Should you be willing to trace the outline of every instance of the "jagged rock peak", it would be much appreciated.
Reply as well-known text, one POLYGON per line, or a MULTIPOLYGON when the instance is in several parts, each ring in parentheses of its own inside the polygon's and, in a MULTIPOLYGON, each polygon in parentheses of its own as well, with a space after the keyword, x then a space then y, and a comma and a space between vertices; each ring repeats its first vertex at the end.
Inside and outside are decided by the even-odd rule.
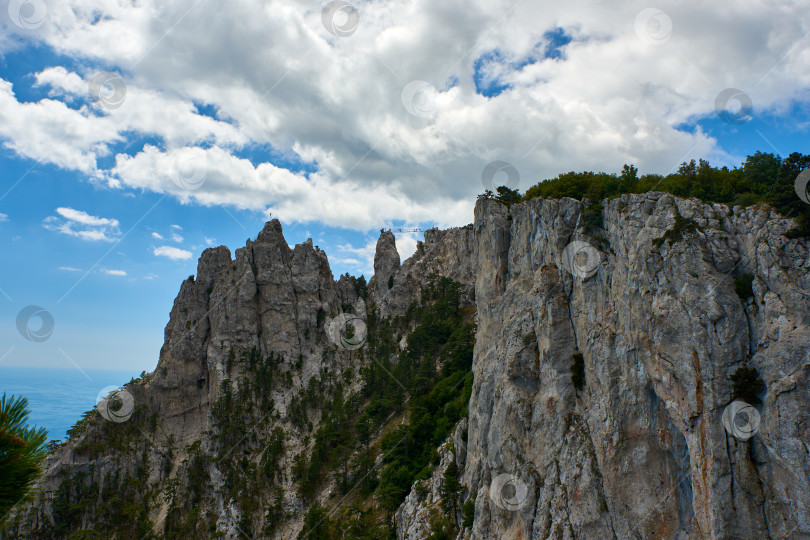
POLYGON ((284 239, 282 225, 278 219, 273 219, 273 220, 266 222, 262 230, 258 234, 256 242, 258 242, 272 238, 279 238, 284 239))
POLYGON ((260 247, 264 251, 271 253, 277 250, 281 256, 285 258, 290 256, 292 251, 283 234, 282 226, 278 218, 267 222, 262 230, 258 235, 255 242, 248 242, 248 245, 253 247, 255 253, 256 249, 260 247))
POLYGON ((382 231, 376 245, 376 250, 374 262, 374 268, 375 274, 386 280, 397 271, 400 266, 400 257, 396 247, 396 242, 394 234, 390 231, 382 231))
POLYGON ((374 275, 369 282, 369 289, 374 300, 379 304, 390 303, 392 290, 399 280, 397 276, 401 267, 399 254, 396 248, 396 241, 394 235, 391 231, 382 231, 376 245, 376 249, 374 261, 374 275))
POLYGON ((232 262, 231 253, 229 249, 225 246, 205 249, 198 260, 197 273, 197 280, 204 283, 208 284, 214 280, 218 274, 232 262))

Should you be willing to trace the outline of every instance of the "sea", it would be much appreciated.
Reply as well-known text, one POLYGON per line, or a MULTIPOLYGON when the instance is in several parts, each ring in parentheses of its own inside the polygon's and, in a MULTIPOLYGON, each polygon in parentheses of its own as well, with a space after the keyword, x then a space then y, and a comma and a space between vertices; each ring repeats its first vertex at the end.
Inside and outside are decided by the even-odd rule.
POLYGON ((44 427, 48 432, 48 440, 64 440, 67 436, 66 432, 80 419, 83 413, 94 409, 101 393, 107 395, 109 387, 119 387, 141 374, 139 372, 112 370, 80 370, 73 368, 50 368, 6 367, 0 366, 0 396, 23 396, 28 399, 30 414, 28 420, 28 426, 44 427))

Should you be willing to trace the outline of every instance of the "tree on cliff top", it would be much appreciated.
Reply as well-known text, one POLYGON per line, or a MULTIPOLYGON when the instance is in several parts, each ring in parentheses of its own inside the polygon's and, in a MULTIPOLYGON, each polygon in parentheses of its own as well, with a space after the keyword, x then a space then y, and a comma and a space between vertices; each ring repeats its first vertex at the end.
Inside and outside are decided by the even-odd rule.
POLYGON ((27 496, 32 483, 41 473, 40 465, 47 453, 46 446, 47 431, 43 428, 30 428, 27 424, 28 414, 28 400, 23 397, 6 397, 5 392, 0 400, 0 525, 4 522, 9 510, 17 503, 27 496))

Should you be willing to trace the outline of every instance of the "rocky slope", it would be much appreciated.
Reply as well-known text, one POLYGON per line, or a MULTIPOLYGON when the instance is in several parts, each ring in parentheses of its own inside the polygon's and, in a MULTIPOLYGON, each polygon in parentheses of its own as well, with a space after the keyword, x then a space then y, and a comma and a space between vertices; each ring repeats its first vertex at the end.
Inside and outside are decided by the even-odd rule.
MULTIPOLYGON (((394 328, 401 349, 406 348, 409 315, 436 276, 448 277, 461 285, 461 305, 475 305, 477 327, 472 367, 474 376, 468 416, 456 426, 392 519, 398 538, 428 538, 440 525, 460 538, 810 538, 810 442, 806 433, 810 385, 810 269, 807 241, 784 237, 792 222, 762 208, 730 209, 652 192, 605 201, 601 228, 584 224, 582 201, 535 199, 508 207, 493 200, 479 199, 472 227, 428 231, 416 254, 401 263, 391 232, 381 233, 369 287, 345 275, 335 282, 325 254, 308 242, 289 249, 276 220, 232 257, 226 247, 204 251, 195 278, 184 282, 173 307, 157 371, 125 387, 134 405, 126 422, 108 421, 89 413, 66 444, 51 454, 38 501, 18 508, 5 536, 62 537, 81 528, 101 530, 105 519, 131 519, 131 531, 116 533, 119 538, 180 531, 187 537, 296 537, 303 528, 307 502, 299 496, 301 477, 295 460, 316 450, 313 436, 338 396, 361 396, 363 383, 353 374, 380 361, 362 343, 364 328, 394 328), (731 383, 740 368, 755 368, 764 385, 753 408, 727 411, 740 389, 731 383), (450 462, 456 463, 462 485, 458 507, 449 517, 442 496, 450 462)), ((339 473, 319 485, 313 497, 334 515, 353 502, 372 512, 377 504, 338 494, 339 473)), ((386 459, 378 447, 385 433, 408 420, 394 413, 371 439, 377 467, 386 459)), ((362 450, 354 449, 344 459, 353 463, 362 450)))

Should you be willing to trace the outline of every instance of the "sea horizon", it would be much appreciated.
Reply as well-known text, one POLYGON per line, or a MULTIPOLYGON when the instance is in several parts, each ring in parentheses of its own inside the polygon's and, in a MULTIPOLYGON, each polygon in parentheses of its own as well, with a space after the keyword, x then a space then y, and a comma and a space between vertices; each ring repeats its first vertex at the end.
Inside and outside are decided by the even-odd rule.
POLYGON ((30 427, 44 427, 48 432, 48 440, 65 440, 69 429, 78 421, 85 412, 94 409, 100 392, 109 386, 122 386, 141 374, 131 370, 118 370, 88 369, 81 371, 74 368, 61 368, 10 366, 0 366, 0 394, 22 396, 28 399, 30 415, 27 422, 30 427))

